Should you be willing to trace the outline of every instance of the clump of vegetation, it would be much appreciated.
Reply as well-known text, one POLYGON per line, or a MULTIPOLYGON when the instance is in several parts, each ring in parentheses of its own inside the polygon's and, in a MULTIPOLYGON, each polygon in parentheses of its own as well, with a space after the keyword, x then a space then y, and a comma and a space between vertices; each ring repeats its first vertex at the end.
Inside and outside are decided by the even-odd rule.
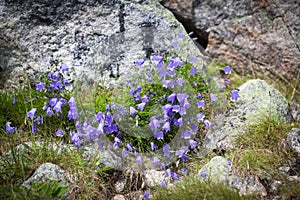
MULTIPOLYGON (((108 168, 96 168, 99 159, 86 160, 80 147, 91 142, 99 143, 99 149, 109 149, 117 153, 131 165, 157 167, 166 170, 166 178, 161 185, 167 185, 167 177, 173 181, 178 181, 185 171, 189 171, 188 166, 193 166, 197 149, 206 130, 211 127, 213 116, 211 111, 217 106, 231 106, 218 100, 231 98, 231 104, 239 98, 238 90, 232 90, 232 86, 241 82, 235 75, 231 82, 228 75, 232 72, 230 67, 222 63, 210 63, 215 67, 214 71, 202 71, 201 66, 197 66, 199 58, 192 56, 184 60, 176 50, 178 43, 183 42, 186 35, 178 34, 178 41, 172 42, 173 48, 169 53, 154 53, 150 60, 140 59, 136 61, 136 70, 143 68, 149 68, 145 74, 137 73, 139 77, 133 77, 124 88, 109 89, 99 85, 94 86, 95 94, 91 90, 84 92, 72 79, 73 69, 62 63, 56 62, 50 72, 38 82, 29 84, 25 90, 12 93, 0 92, 0 125, 5 128, 0 129, 0 169, 6 175, 0 177, 0 199, 33 199, 40 195, 44 198, 61 198, 65 191, 69 191, 70 198, 77 199, 111 198, 113 189, 108 168), (69 188, 57 183, 38 183, 27 189, 21 185, 32 173, 38 166, 46 162, 50 162, 58 165, 71 175, 71 184, 69 188), (211 81, 205 74, 217 73, 218 69, 221 73, 227 87, 223 93, 216 93, 215 86, 210 85, 211 81), (26 151, 15 148, 21 143, 26 151), (93 103, 89 102, 91 95, 93 103), (147 164, 146 159, 151 160, 147 164)), ((287 160, 293 155, 281 145, 284 135, 291 127, 274 119, 268 119, 250 128, 250 133, 237 138, 238 153, 233 152, 227 156, 242 170, 258 174, 262 171, 278 175, 276 166, 287 164, 287 160), (280 151, 277 146, 282 146, 280 151)), ((182 180, 172 189, 160 188, 154 190, 154 199, 247 199, 252 197, 241 197, 237 191, 231 190, 221 184, 207 183, 187 177, 182 180)), ((151 196, 149 190, 145 191, 146 200, 151 196)), ((296 195, 296 192, 284 193, 288 196, 296 195)))
POLYGON ((175 186, 171 188, 162 187, 158 188, 154 195, 154 199, 160 200, 168 199, 172 200, 204 199, 212 200, 217 199, 240 200, 253 199, 253 196, 242 196, 236 191, 227 187, 224 183, 218 183, 206 182, 198 178, 194 178, 186 177, 186 178, 175 184, 175 186))

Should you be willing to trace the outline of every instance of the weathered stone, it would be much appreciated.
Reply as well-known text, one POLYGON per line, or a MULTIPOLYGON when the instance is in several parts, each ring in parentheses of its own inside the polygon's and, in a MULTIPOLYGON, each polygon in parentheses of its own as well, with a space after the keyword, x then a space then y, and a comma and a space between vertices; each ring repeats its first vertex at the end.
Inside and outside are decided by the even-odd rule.
POLYGON ((300 129, 296 128, 292 128, 292 129, 287 135, 287 142, 294 151, 297 152, 299 157, 300 157, 300 129))
POLYGON ((241 178, 233 174, 232 165, 231 161, 228 160, 223 157, 219 156, 215 156, 217 157, 212 158, 209 163, 205 164, 199 171, 198 175, 201 179, 206 180, 204 179, 218 183, 222 182, 227 184, 228 186, 239 190, 239 193, 243 195, 249 195, 253 194, 258 195, 265 196, 267 195, 266 191, 264 187, 259 181, 256 177, 251 177, 241 178))
POLYGON ((243 134, 247 132, 248 126, 254 123, 259 123, 259 120, 269 117, 275 117, 286 122, 290 120, 288 103, 281 93, 263 80, 255 79, 257 80, 250 80, 245 83, 238 88, 240 97, 234 104, 234 107, 230 108, 227 112, 225 117, 220 119, 213 119, 217 121, 221 120, 224 122, 217 124, 210 129, 207 134, 204 140, 204 152, 207 153, 210 151, 215 149, 224 150, 228 148, 233 148, 233 138, 239 134, 243 134), (233 122, 233 126, 230 125, 229 122, 233 122))
POLYGON ((122 195, 117 195, 113 197, 112 200, 126 200, 126 198, 122 195))
POLYGON ((149 170, 145 170, 144 173, 145 179, 145 183, 148 187, 152 187, 160 185, 163 180, 168 178, 165 177, 165 172, 163 171, 149 170))
POLYGON ((286 1, 282 0, 247 0, 243 1, 229 0, 219 1, 221 0, 207 1, 197 0, 193 1, 165 0, 159 0, 163 5, 171 10, 182 23, 188 28, 194 27, 200 38, 200 42, 207 40, 207 51, 213 58, 231 65, 236 71, 242 74, 251 74, 283 81, 287 84, 296 79, 300 62, 300 37, 299 33, 300 25, 300 2, 297 0, 286 1))
POLYGON ((231 165, 228 161, 228 160, 223 157, 219 156, 218 156, 211 158, 210 162, 203 166, 199 172, 199 176, 202 178, 205 178, 212 181, 217 182, 226 182, 228 174, 231 173, 232 170, 231 165))
MULTIPOLYGON (((1 87, 14 85, 5 80, 12 80, 19 81, 19 77, 23 75, 36 78, 42 73, 48 70, 51 64, 56 60, 60 60, 66 64, 75 68, 76 73, 90 84, 103 79, 114 80, 119 77, 130 76, 131 70, 135 60, 143 58, 150 59, 150 54, 158 51, 169 50, 171 46, 171 40, 176 39, 178 32, 185 32, 183 26, 176 20, 172 14, 155 1, 127 1, 123 0, 105 1, 88 0, 78 2, 74 0, 54 1, 34 0, 32 1, 5 1, 0 14, 4 20, 0 20, 0 51, 0 64, 3 69, 1 73, 1 87)), ((191 52, 196 56, 202 55, 194 44, 189 38, 182 54, 187 55, 191 52)))
MULTIPOLYGON (((24 182, 23 182, 22 186, 23 186, 29 189, 33 183, 39 183, 43 182, 56 181, 61 183, 63 187, 64 186, 69 186, 69 179, 67 173, 58 166, 54 164, 50 163, 45 163, 43 164, 37 168, 33 175, 24 182)), ((66 195, 67 194, 63 195, 66 196, 66 195)))
POLYGON ((123 191, 124 191, 125 186, 127 181, 125 180, 127 179, 122 178, 124 179, 121 179, 116 182, 114 187, 116 192, 119 193, 123 191))

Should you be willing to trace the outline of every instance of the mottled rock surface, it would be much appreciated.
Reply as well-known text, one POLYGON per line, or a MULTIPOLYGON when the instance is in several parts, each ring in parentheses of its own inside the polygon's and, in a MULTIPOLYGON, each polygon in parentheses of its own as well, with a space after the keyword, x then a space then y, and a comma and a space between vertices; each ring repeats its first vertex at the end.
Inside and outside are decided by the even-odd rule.
POLYGON ((44 163, 38 167, 32 176, 31 176, 21 185, 28 188, 30 188, 33 183, 39 183, 43 182, 56 181, 61 183, 63 187, 64 186, 69 186, 69 181, 70 183, 68 176, 66 172, 58 166, 52 163, 44 163))
POLYGON ((296 128, 292 128, 292 130, 288 133, 287 134, 287 142, 294 151, 298 153, 299 158, 300 156, 300 129, 296 128))
POLYGON ((283 81, 288 84, 297 78, 300 61, 300 1, 296 0, 284 1, 286 0, 226 0, 222 1, 218 0, 196 0, 191 3, 191 1, 167 0, 160 0, 161 3, 172 11, 176 15, 178 19, 183 18, 182 22, 189 28, 192 24, 203 41, 207 40, 208 44, 206 50, 213 58, 231 65, 236 71, 242 74, 251 74, 255 76, 270 78, 283 81))
MULTIPOLYGON (((124 75, 129 76, 135 60, 143 58, 149 59, 151 53, 170 49, 172 40, 176 38, 178 33, 185 32, 183 27, 168 10, 155 1, 128 1, 122 0, 104 1, 96 0, 78 1, 74 0, 52 1, 41 0, 21 1, 6 0, 1 4, 0 21, 0 65, 2 70, 0 74, 1 82, 0 87, 11 87, 11 80, 23 83, 22 77, 38 78, 41 73, 46 71, 56 60, 61 61, 71 67, 75 68, 76 73, 86 80, 90 85, 102 78, 115 79, 124 75)), ((186 44, 185 55, 192 53, 196 56, 201 56, 201 54, 190 38, 186 44)))
POLYGON ((259 123, 259 120, 264 119, 267 117, 275 117, 282 120, 286 122, 290 120, 289 109, 288 103, 284 96, 277 90, 263 80, 256 79, 254 80, 250 80, 245 83, 238 88, 240 97, 234 104, 226 113, 222 123, 213 127, 208 132, 204 140, 204 151, 208 152, 215 149, 223 150, 233 147, 233 137, 237 135, 246 133, 248 126, 255 123, 259 123), (233 127, 228 123, 232 121, 233 127))
POLYGON ((206 179, 217 183, 222 182, 227 184, 231 187, 239 190, 240 194, 245 195, 254 195, 266 196, 267 194, 266 190, 264 187, 256 177, 251 177, 241 178, 235 175, 234 174, 231 161, 230 161, 225 158, 220 156, 216 156, 209 161, 209 163, 205 164, 199 171, 198 175, 199 175, 201 179, 206 179))

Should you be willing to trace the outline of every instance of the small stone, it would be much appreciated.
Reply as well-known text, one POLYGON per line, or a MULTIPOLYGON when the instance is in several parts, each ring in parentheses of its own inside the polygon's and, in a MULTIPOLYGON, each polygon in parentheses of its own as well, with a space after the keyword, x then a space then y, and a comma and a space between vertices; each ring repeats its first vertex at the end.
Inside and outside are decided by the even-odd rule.
POLYGON ((292 129, 287 135, 287 142, 292 149, 296 152, 297 152, 299 157, 300 157, 300 129, 298 128, 292 128, 292 129))
POLYGON ((119 193, 123 191, 125 187, 126 183, 126 179, 122 179, 118 180, 115 184, 115 189, 117 193, 119 193))
POLYGON ((286 166, 282 166, 278 168, 278 170, 284 172, 284 173, 288 173, 289 172, 291 168, 286 166))
POLYGON ((113 197, 112 200, 126 200, 124 196, 122 195, 117 195, 113 197))
POLYGON ((146 170, 144 171, 145 179, 145 184, 149 187, 153 187, 159 185, 160 185, 161 181, 162 182, 165 178, 166 180, 165 173, 164 171, 150 170, 146 170))
POLYGON ((270 192, 275 194, 278 193, 279 187, 281 184, 282 186, 282 182, 281 181, 277 181, 275 180, 270 186, 270 192))

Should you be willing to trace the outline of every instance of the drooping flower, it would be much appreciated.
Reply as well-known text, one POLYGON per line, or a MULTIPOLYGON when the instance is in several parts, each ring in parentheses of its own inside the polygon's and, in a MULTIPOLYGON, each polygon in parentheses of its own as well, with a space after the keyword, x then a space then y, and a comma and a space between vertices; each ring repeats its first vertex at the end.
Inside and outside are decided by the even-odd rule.
POLYGON ((225 74, 230 74, 231 73, 231 69, 230 66, 225 66, 223 70, 225 74))
POLYGON ((182 121, 183 123, 182 118, 176 119, 175 117, 173 120, 173 123, 177 126, 181 127, 182 125, 182 121))
POLYGON ((106 104, 106 111, 110 111, 110 109, 111 109, 109 104, 106 104))
POLYGON ((176 99, 176 93, 173 93, 167 97, 167 100, 171 102, 172 102, 172 105, 176 99))
POLYGON ((137 106, 141 111, 143 111, 146 105, 147 104, 143 102, 139 104, 137 104, 137 106))
POLYGON ((80 138, 78 133, 76 132, 72 132, 71 137, 71 142, 75 144, 75 146, 80 147, 83 143, 80 138))
POLYGON ((60 137, 64 136, 65 132, 62 130, 60 129, 55 132, 56 136, 60 137))
POLYGON ((150 145, 151 150, 153 151, 157 149, 157 145, 153 142, 151 142, 150 145))
POLYGON ((191 75, 195 75, 197 72, 196 68, 192 67, 191 66, 190 73, 191 75))
POLYGON ((178 150, 176 150, 175 155, 176 155, 180 158, 186 153, 190 150, 189 149, 188 146, 183 146, 178 150))
POLYGON ((171 104, 167 104, 163 106, 162 105, 162 109, 166 118, 169 116, 171 116, 172 112, 172 110, 173 106, 171 104))
POLYGON ((208 120, 204 120, 204 123, 206 127, 206 129, 209 129, 211 126, 211 122, 208 120))
POLYGON ((48 107, 46 111, 46 116, 52 116, 54 113, 52 108, 50 107, 48 107))
POLYGON ((231 99, 234 101, 239 100, 237 99, 241 96, 239 96, 239 91, 237 90, 231 90, 231 99))
POLYGON ((62 101, 58 101, 54 107, 53 106, 53 111, 54 109, 57 113, 62 112, 61 108, 62 110, 62 105, 63 105, 62 101))
POLYGON ((68 71, 69 69, 69 68, 66 64, 62 63, 61 65, 61 69, 62 73, 64 73, 68 71))
POLYGON ((136 60, 135 64, 139 66, 142 66, 144 63, 144 59, 138 59, 140 60, 136 60))
POLYGON ((182 131, 181 138, 186 139, 190 139, 192 135, 192 132, 188 131, 190 130, 185 130, 183 133, 182 131))
POLYGON ((227 162, 228 165, 232 165, 232 163, 229 159, 227 162))
POLYGON ((16 97, 14 97, 12 103, 13 105, 16 104, 17 100, 16 102, 16 97))
POLYGON ((137 156, 136 161, 135 159, 135 163, 140 164, 142 164, 143 163, 142 158, 142 156, 137 156))
POLYGON ((199 100, 201 101, 197 102, 198 108, 202 108, 203 109, 205 105, 205 100, 199 100))
POLYGON ((60 75, 59 71, 55 71, 52 75, 52 79, 55 80, 59 80, 60 76, 60 75))
POLYGON ((101 123, 104 115, 103 112, 99 111, 95 116, 94 121, 93 119, 93 123, 98 122, 96 123, 101 123))
POLYGON ((197 142, 194 140, 190 139, 189 142, 191 149, 195 149, 193 148, 197 147, 197 142))
POLYGON ((202 170, 199 176, 203 179, 205 178, 207 174, 205 170, 203 172, 202 170))
POLYGON ((42 82, 38 82, 36 85, 36 90, 41 91, 45 88, 44 83, 42 82))
POLYGON ((145 95, 141 98, 141 101, 145 103, 149 102, 150 98, 149 96, 145 95))
POLYGON ((230 80, 226 78, 224 78, 224 80, 226 83, 230 83, 230 80))
POLYGON ((168 177, 170 177, 172 172, 171 173, 171 169, 167 169, 165 172, 165 176, 168 177))
POLYGON ((122 141, 117 137, 115 137, 114 140, 113 148, 116 149, 122 144, 122 141))
POLYGON ((215 94, 211 93, 210 96, 210 102, 213 102, 217 100, 217 98, 215 94))
POLYGON ((173 88, 175 83, 174 84, 174 80, 163 80, 162 83, 163 87, 169 88, 173 88))
POLYGON ((167 185, 167 181, 164 179, 160 184, 161 186, 166 187, 167 185))
POLYGON ((177 99, 182 107, 183 103, 184 104, 185 99, 186 99, 190 96, 184 93, 183 94, 179 93, 178 95, 177 93, 177 99))
POLYGON ((113 121, 113 117, 112 116, 107 114, 106 116, 105 114, 104 124, 105 126, 110 127, 111 126, 113 121))
POLYGON ((160 160, 156 157, 154 157, 152 161, 152 165, 154 165, 154 166, 159 164, 160 162, 160 160))
POLYGON ((165 144, 163 147, 163 156, 168 157, 170 156, 170 148, 169 144, 165 144))
POLYGON ((176 83, 180 86, 182 86, 185 81, 183 78, 178 78, 177 80, 176 78, 176 83))
POLYGON ((178 113, 180 112, 181 108, 179 105, 175 105, 172 107, 172 111, 178 113))
POLYGON ((150 122, 149 125, 152 131, 156 131, 160 124, 160 121, 155 117, 157 116, 153 116, 150 118, 150 122))
POLYGON ((71 97, 68 102, 69 106, 72 107, 76 107, 76 105, 75 98, 73 97, 71 97))
POLYGON ((131 106, 130 107, 130 116, 132 116, 136 114, 137 112, 137 110, 131 106))
POLYGON ((15 131, 15 127, 9 125, 11 124, 8 122, 6 122, 6 132, 7 134, 12 133, 16 132, 15 131))
POLYGON ((154 138, 159 139, 163 139, 164 135, 165 134, 161 131, 157 131, 159 132, 154 133, 154 138))
POLYGON ((37 110, 36 108, 32 108, 28 113, 27 111, 27 117, 31 118, 32 120, 34 118, 37 110))
POLYGON ((203 98, 202 97, 202 96, 199 92, 197 95, 198 100, 199 99, 203 98))
POLYGON ((58 100, 55 96, 54 98, 50 99, 48 103, 49 105, 53 107, 54 106, 55 106, 58 100))
POLYGON ((74 120, 78 118, 78 114, 77 109, 76 107, 70 107, 70 109, 68 113, 68 116, 67 116, 69 120, 74 120))
POLYGON ((36 131, 36 124, 34 123, 32 123, 32 133, 35 133, 36 131))
POLYGON ((175 57, 177 58, 172 58, 169 63, 168 66, 168 67, 173 68, 177 67, 178 66, 182 66, 183 63, 179 57, 175 57))
POLYGON ((148 200, 150 196, 150 192, 147 190, 146 189, 144 196, 145 199, 148 200))
POLYGON ((166 122, 165 123, 162 128, 162 130, 166 131, 167 132, 171 131, 170 130, 170 122, 168 121, 166 122))
POLYGON ((33 121, 36 122, 38 124, 42 124, 43 122, 43 117, 44 116, 40 115, 33 121))
POLYGON ((194 56, 193 56, 189 58, 189 61, 192 63, 196 64, 197 60, 198 59, 194 56))
POLYGON ((197 118, 198 122, 200 121, 204 121, 203 120, 205 116, 201 111, 198 115, 197 113, 197 118))
POLYGON ((232 128, 234 126, 232 121, 229 121, 229 124, 232 128))
POLYGON ((131 144, 126 144, 126 147, 127 151, 131 152, 133 149, 131 144))
POLYGON ((174 172, 171 173, 171 178, 174 180, 179 180, 180 178, 178 174, 174 172))

